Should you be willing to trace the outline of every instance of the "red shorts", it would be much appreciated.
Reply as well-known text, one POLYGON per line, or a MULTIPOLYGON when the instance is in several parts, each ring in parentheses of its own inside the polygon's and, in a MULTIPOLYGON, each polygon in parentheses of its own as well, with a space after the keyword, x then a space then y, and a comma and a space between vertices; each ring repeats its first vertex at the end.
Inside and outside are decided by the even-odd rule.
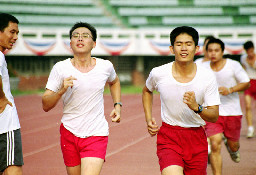
POLYGON ((256 79, 251 79, 250 82, 250 87, 244 91, 245 96, 246 95, 249 95, 255 99, 256 99, 256 79))
POLYGON ((223 133, 228 139, 235 142, 239 141, 240 138, 241 124, 242 115, 238 115, 240 116, 219 116, 219 117, 216 123, 206 122, 205 130, 207 134, 208 137, 212 136, 219 133, 223 133))
POLYGON ((60 137, 61 143, 61 147, 63 155, 64 162, 66 166, 71 167, 76 166, 81 164, 81 158, 88 157, 95 157, 100 158, 105 160, 107 146, 108 140, 108 136, 93 136, 85 138, 81 138, 77 137, 69 131, 61 124, 60 128, 60 132, 61 138, 60 137))
POLYGON ((180 166, 184 168, 184 174, 189 175, 206 175, 207 164, 208 156, 208 147, 207 138, 203 127, 191 128, 185 128, 177 126, 172 126, 167 124, 163 122, 163 123, 157 135, 157 155, 159 159, 160 169, 161 171, 165 168, 172 165, 176 165, 180 166))

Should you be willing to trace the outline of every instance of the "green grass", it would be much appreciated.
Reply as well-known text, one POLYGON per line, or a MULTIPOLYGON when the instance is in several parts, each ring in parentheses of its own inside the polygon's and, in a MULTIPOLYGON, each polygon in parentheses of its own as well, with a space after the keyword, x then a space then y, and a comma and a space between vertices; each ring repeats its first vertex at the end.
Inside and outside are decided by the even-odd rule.
POLYGON ((14 97, 19 96, 27 95, 38 94, 42 94, 44 91, 44 89, 39 89, 41 90, 27 90, 23 91, 19 90, 11 90, 11 92, 14 97))
MULTIPOLYGON (((142 94, 142 91, 143 87, 130 85, 121 85, 121 94, 142 94)), ((106 94, 110 94, 110 89, 108 88, 106 88, 104 92, 106 94)))

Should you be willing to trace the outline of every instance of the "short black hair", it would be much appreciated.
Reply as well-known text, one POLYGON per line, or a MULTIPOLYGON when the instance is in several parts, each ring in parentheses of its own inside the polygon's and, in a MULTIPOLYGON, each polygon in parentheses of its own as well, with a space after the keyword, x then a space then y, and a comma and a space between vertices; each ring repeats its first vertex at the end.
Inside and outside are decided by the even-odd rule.
POLYGON ((73 31, 78 28, 80 27, 84 27, 89 29, 91 31, 93 39, 93 41, 96 41, 97 37, 97 32, 95 28, 95 26, 94 28, 91 24, 84 22, 78 22, 77 24, 76 22, 70 30, 69 33, 70 39, 71 39, 73 31))
POLYGON ((220 44, 222 50, 224 53, 225 46, 224 42, 221 40, 217 38, 212 38, 214 39, 210 39, 207 44, 206 47, 207 52, 208 50, 209 43, 210 44, 215 43, 220 44))
POLYGON ((10 14, 6 13, 0 13, 0 31, 4 32, 2 31, 4 31, 7 26, 8 28, 9 22, 11 22, 19 24, 19 22, 17 18, 10 14))
POLYGON ((216 38, 214 36, 210 35, 209 35, 205 37, 204 42, 204 46, 206 42, 210 40, 216 38))
POLYGON ((175 28, 170 34, 170 41, 172 46, 174 46, 174 43, 177 36, 181 34, 185 33, 191 36, 192 37, 194 42, 196 46, 198 45, 199 35, 197 31, 197 30, 192 27, 188 26, 182 26, 175 28))
POLYGON ((247 50, 251 48, 254 48, 254 45, 252 41, 248 41, 244 43, 243 46, 245 50, 247 50))

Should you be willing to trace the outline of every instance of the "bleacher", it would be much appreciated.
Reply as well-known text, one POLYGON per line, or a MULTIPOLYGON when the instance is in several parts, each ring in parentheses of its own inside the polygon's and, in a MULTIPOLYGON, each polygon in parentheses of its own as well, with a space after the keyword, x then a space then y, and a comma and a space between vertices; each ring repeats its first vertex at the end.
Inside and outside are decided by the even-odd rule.
POLYGON ((156 1, 150 0, 71 0, 0 0, 0 12, 6 12, 15 15, 20 21, 22 26, 30 26, 65 27, 69 27, 74 23, 78 21, 86 21, 98 27, 102 27, 107 28, 111 27, 120 28, 145 28, 156 27, 160 28, 173 27, 179 25, 191 25, 195 27, 226 27, 243 26, 247 27, 256 25, 256 0, 158 0, 156 1))
POLYGON ((0 12, 4 12, 13 14, 18 18, 20 22, 20 26, 31 27, 68 27, 72 26, 75 22, 82 21, 88 22, 97 27, 114 27, 111 17, 106 15, 103 8, 101 8, 96 4, 94 0, 75 0, 77 1, 69 0, 63 0, 65 1, 59 0, 0 0, 0 12))
MULTIPOLYGON (((239 54, 243 53, 242 45, 245 41, 250 40, 256 41, 256 0, 145 0, 0 0, 0 12, 10 13, 16 16, 20 21, 19 28, 20 28, 19 39, 14 48, 6 53, 7 61, 20 76, 29 81, 33 81, 33 76, 40 77, 44 76, 46 81, 50 70, 55 63, 72 55, 69 46, 69 39, 68 32, 71 26, 76 22, 81 21, 90 23, 97 28, 98 33, 97 44, 95 48, 92 52, 93 56, 98 56, 102 58, 109 59, 115 66, 122 83, 130 83, 135 82, 139 79, 143 81, 143 75, 146 77, 151 69, 156 66, 169 62, 174 57, 170 55, 169 44, 170 46, 169 35, 170 31, 175 27, 183 25, 193 26, 199 31, 200 37, 199 45, 202 46, 203 40, 207 35, 211 35, 221 38, 225 42, 226 46, 225 54, 233 55, 235 58, 239 58, 239 54)), ((45 87, 44 82, 38 88, 45 87)), ((201 49, 198 54, 202 53, 201 49)))
POLYGON ((256 0, 172 0, 174 1, 166 0, 162 0, 156 1, 146 0, 140 1, 132 0, 128 1, 122 0, 109 0, 109 4, 113 11, 116 11, 116 14, 119 15, 122 20, 129 27, 135 28, 154 27, 164 28, 165 27, 173 27, 179 25, 188 25, 196 27, 218 27, 251 26, 255 26, 256 10, 256 0))

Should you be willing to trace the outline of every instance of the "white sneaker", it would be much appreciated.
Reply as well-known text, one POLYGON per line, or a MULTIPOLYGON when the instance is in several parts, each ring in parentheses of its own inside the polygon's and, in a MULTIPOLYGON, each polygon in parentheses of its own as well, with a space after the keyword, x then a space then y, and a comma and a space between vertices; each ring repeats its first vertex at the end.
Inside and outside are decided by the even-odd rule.
POLYGON ((208 142, 208 155, 211 154, 211 146, 208 142))
POLYGON ((208 146, 208 164, 210 164, 210 159, 211 149, 210 140, 211 139, 207 138, 208 146))
POLYGON ((254 137, 254 127, 248 127, 247 136, 247 138, 251 138, 254 137))

